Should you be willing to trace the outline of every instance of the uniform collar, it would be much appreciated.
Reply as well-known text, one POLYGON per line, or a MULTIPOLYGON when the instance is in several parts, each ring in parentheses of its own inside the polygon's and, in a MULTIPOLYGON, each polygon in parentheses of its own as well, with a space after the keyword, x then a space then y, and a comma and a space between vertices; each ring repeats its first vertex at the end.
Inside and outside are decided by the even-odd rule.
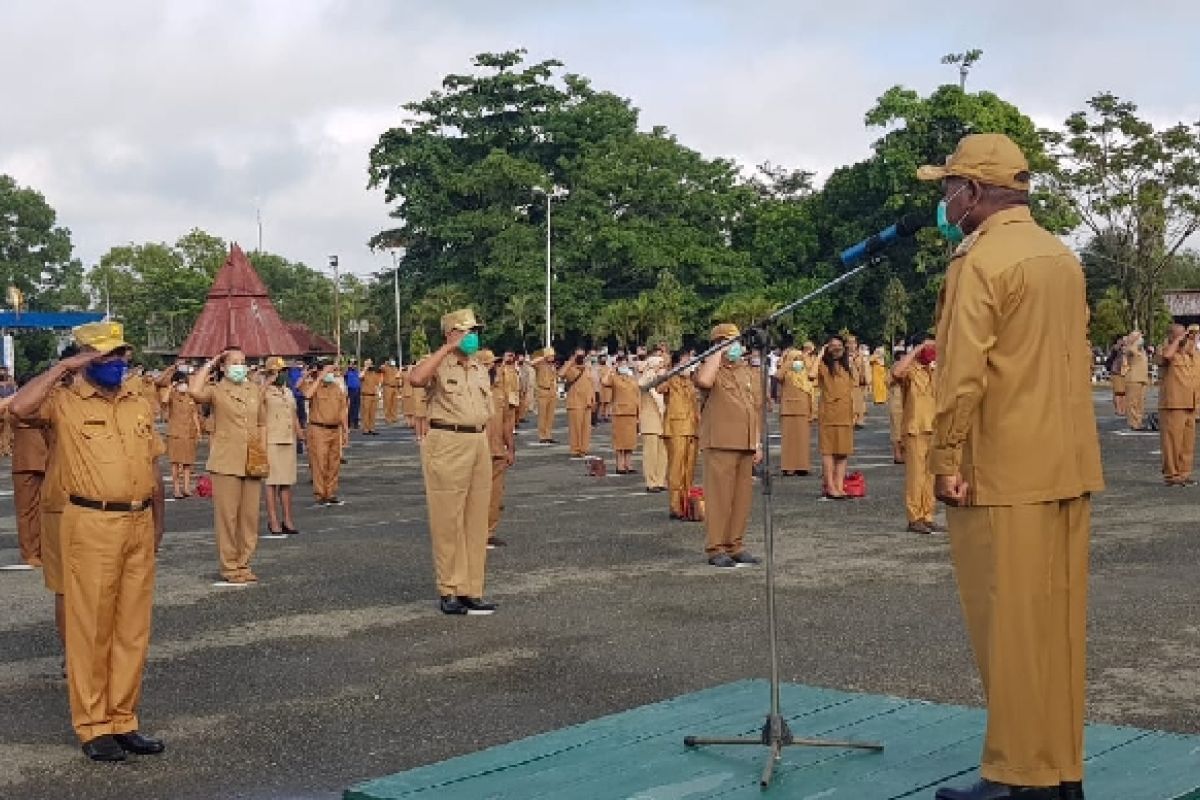
POLYGON ((1028 206, 1016 206, 998 212, 988 217, 973 233, 983 235, 995 228, 1012 223, 1033 222, 1031 211, 1028 206))

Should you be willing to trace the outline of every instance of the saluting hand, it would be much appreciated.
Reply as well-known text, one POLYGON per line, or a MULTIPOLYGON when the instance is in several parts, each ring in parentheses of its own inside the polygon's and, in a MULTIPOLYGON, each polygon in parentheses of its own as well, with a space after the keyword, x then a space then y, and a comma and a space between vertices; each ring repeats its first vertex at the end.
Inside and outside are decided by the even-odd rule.
POLYGON ((934 491, 936 497, 948 505, 956 507, 966 506, 968 502, 968 495, 969 485, 960 474, 953 475, 936 475, 934 491))
POLYGON ((82 352, 68 358, 64 359, 60 362, 61 366, 67 370, 73 372, 77 372, 82 369, 108 355, 94 350, 82 352))

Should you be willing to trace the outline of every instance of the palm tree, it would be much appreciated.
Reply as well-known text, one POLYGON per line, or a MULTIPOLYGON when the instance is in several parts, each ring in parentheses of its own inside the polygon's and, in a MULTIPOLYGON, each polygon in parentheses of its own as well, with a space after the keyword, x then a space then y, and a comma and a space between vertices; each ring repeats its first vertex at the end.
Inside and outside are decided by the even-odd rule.
POLYGON ((539 299, 536 295, 525 293, 510 296, 504 306, 504 312, 508 322, 512 324, 518 331, 521 339, 522 351, 526 350, 526 326, 542 315, 539 299))

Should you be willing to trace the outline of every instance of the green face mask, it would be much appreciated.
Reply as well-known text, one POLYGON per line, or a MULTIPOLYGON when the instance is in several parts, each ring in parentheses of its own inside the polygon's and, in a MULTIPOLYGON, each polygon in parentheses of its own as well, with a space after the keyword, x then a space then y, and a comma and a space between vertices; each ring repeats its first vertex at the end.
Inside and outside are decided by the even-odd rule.
POLYGON ((469 331, 462 339, 459 345, 459 349, 467 356, 474 355, 480 348, 480 339, 479 334, 475 331, 469 331))
POLYGON ((944 198, 938 203, 936 215, 937 226, 941 235, 951 243, 956 245, 962 242, 965 237, 965 233, 960 226, 961 220, 957 223, 951 222, 948 217, 948 202, 962 192, 967 186, 963 186, 949 198, 944 198))
POLYGON ((736 362, 740 361, 744 354, 744 348, 740 342, 735 342, 727 348, 727 355, 730 362, 736 362))
POLYGON ((243 364, 233 364, 226 367, 226 373, 229 379, 233 382, 239 384, 245 381, 248 375, 248 367, 243 364))

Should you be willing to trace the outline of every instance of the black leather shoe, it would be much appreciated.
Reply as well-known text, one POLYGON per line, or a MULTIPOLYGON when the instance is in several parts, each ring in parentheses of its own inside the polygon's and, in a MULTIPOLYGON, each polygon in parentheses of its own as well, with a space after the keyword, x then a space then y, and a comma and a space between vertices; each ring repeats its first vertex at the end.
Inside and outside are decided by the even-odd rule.
POLYGON ((468 609, 453 595, 440 596, 440 609, 443 614, 452 615, 465 615, 468 609))
POLYGON ((948 787, 939 788, 935 795, 935 800, 1060 800, 1059 787, 1022 787, 1005 785, 985 780, 981 780, 973 786, 965 789, 956 789, 948 787))
POLYGON ((156 755, 162 753, 165 749, 164 741, 145 736, 137 731, 133 731, 122 734, 114 734, 113 738, 123 751, 140 755, 156 755))
POLYGON ((1059 796, 1060 800, 1084 800, 1084 795, 1082 782, 1065 782, 1060 784, 1059 789, 1059 796))
POLYGON ((708 565, 722 569, 737 568, 737 562, 727 554, 720 553, 713 556, 708 559, 708 565))
POLYGON ((761 563, 760 559, 752 555, 746 551, 742 551, 732 555, 731 558, 737 566, 752 566, 761 563))
POLYGON ((125 751, 111 735, 102 735, 82 744, 82 752, 91 760, 97 762, 120 762, 126 759, 125 751))
POLYGON ((497 603, 485 601, 481 598, 475 598, 460 596, 458 599, 459 603, 465 608, 468 615, 491 615, 498 609, 497 603))

